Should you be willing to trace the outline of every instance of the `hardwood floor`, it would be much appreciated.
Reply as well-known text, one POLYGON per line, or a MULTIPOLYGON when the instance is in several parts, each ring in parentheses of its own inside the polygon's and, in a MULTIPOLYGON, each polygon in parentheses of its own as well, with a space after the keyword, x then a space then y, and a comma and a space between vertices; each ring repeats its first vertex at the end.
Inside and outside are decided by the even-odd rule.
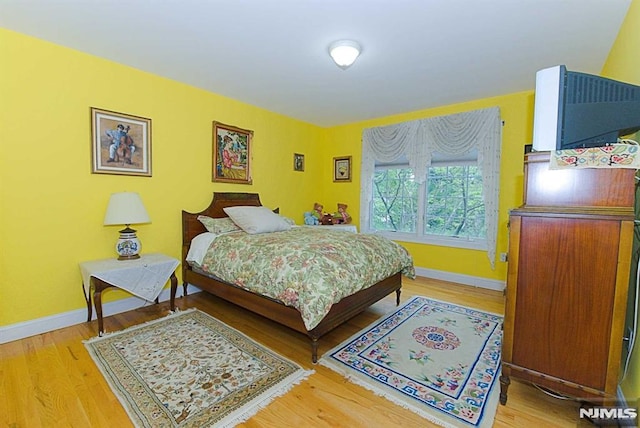
MULTIPOLYGON (((0 345, 0 424, 4 427, 131 427, 129 418, 88 354, 82 341, 97 335, 97 321, 93 321, 0 345)), ((385 427, 434 426, 424 419, 353 383, 323 366, 311 364, 309 342, 305 336, 250 313, 205 293, 199 293, 178 299, 177 304, 182 309, 196 307, 214 316, 315 373, 283 396, 278 398, 241 426, 254 427, 311 426, 328 427, 385 427)), ((530 385, 512 379, 507 406, 498 406, 494 427, 564 427, 591 426, 578 418, 578 403, 552 398, 530 385)), ((421 295, 497 313, 504 313, 503 293, 423 278, 404 280, 402 301, 413 295, 421 295)), ((320 342, 319 356, 395 307, 395 295, 386 298, 356 318, 325 336, 320 342)), ((167 315, 168 301, 116 315, 105 317, 105 331, 114 331, 167 315)))

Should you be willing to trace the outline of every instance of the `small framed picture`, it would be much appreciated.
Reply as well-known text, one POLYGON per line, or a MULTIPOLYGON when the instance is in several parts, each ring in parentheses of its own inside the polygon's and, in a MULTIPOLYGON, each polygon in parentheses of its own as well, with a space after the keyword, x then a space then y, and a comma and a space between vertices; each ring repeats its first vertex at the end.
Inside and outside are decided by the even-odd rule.
POLYGON ((293 167, 294 171, 298 171, 303 172, 304 170, 304 154, 302 154, 294 153, 293 163, 293 167))
POLYGON ((91 107, 92 148, 92 173, 151 176, 151 119, 91 107))
POLYGON ((351 182, 351 156, 346 156, 344 157, 334 157, 334 175, 333 182, 351 182))
POLYGON ((253 131, 244 129, 214 121, 213 124, 213 161, 212 182, 223 182, 243 184, 252 184, 252 180, 250 171, 251 155, 251 150, 253 131))

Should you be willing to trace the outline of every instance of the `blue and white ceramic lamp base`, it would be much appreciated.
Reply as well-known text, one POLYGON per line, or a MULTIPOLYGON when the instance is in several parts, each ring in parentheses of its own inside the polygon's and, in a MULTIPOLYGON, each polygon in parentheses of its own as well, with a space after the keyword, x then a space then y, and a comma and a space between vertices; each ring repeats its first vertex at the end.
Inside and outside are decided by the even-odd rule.
POLYGON ((138 259, 140 256, 141 244, 139 240, 136 235, 136 231, 128 227, 120 231, 119 230, 120 235, 118 240, 116 244, 116 251, 118 255, 118 260, 125 260, 138 259))

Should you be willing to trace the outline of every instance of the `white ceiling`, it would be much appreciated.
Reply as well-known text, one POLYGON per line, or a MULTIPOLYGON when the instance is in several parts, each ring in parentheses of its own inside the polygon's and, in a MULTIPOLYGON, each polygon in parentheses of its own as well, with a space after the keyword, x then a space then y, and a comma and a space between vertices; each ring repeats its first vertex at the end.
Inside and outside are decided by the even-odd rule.
POLYGON ((324 127, 533 89, 536 70, 564 63, 570 70, 599 74, 632 0, 109 0, 0 0, 0 26, 105 58, 324 127), (329 43, 344 38, 355 39, 364 49, 352 68, 343 71, 333 63, 327 52, 329 43))

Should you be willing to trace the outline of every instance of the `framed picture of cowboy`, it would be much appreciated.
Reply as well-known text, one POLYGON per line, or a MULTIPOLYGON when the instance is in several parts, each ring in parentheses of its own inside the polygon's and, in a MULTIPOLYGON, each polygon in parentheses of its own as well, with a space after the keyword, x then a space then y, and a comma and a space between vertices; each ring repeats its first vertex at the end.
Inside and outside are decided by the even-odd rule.
POLYGON ((92 107, 91 111, 92 135, 92 173, 129 175, 146 176, 150 177, 152 173, 151 168, 151 119, 92 107))
POLYGON ((253 131, 244 129, 214 121, 213 126, 213 161, 212 182, 225 182, 243 184, 252 184, 250 169, 253 131))

